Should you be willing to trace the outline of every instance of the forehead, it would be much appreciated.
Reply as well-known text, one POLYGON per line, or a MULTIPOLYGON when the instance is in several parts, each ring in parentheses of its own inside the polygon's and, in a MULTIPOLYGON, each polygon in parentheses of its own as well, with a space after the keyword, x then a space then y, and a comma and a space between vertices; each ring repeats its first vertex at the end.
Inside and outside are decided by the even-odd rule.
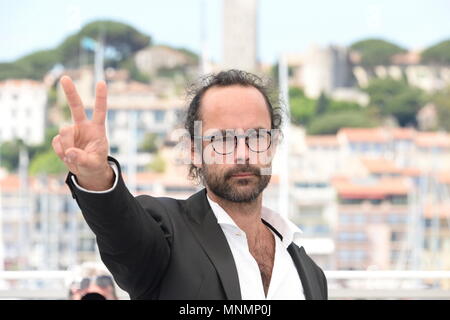
POLYGON ((271 124, 270 115, 268 107, 263 95, 258 89, 250 86, 245 87, 238 85, 223 87, 213 87, 207 90, 202 98, 200 113, 204 130, 211 129, 236 129, 241 128, 245 130, 253 128, 262 128, 271 129, 271 124))

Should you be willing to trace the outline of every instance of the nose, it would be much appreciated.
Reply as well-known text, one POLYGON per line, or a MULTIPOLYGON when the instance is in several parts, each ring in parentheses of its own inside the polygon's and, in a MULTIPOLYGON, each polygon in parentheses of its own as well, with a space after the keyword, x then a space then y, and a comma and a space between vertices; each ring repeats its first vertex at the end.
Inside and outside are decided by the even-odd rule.
POLYGON ((247 146, 245 137, 239 136, 241 137, 236 137, 234 138, 238 140, 237 141, 235 156, 235 163, 240 164, 245 164, 249 162, 249 150, 247 146))

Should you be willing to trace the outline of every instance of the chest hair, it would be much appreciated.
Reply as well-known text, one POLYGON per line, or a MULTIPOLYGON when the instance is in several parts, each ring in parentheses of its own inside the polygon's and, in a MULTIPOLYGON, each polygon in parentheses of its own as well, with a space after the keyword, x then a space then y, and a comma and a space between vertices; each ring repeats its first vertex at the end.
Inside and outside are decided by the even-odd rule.
POLYGON ((266 297, 267 295, 271 279, 273 269, 275 252, 275 240, 273 235, 268 229, 259 237, 257 237, 256 241, 251 246, 249 243, 249 248, 250 252, 256 261, 258 265, 260 272, 264 290, 266 297))

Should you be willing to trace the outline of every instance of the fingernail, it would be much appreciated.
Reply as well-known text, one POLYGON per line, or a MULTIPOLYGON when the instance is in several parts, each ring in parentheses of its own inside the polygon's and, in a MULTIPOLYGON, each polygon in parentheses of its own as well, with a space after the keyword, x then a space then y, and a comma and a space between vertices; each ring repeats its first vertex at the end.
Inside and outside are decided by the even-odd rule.
POLYGON ((69 163, 73 163, 76 159, 76 153, 71 152, 71 154, 70 152, 67 156, 67 160, 69 163))

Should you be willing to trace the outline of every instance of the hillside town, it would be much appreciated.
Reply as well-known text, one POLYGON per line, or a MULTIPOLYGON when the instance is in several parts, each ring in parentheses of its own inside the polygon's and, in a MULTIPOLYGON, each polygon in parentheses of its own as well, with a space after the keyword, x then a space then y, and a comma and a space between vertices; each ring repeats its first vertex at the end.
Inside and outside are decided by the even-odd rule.
MULTIPOLYGON (((276 211, 282 209, 280 189, 287 190, 289 200, 286 214, 303 232, 300 244, 324 270, 450 270, 450 104, 450 60, 430 60, 424 51, 404 49, 390 55, 385 63, 372 62, 357 44, 347 47, 332 44, 325 46, 311 44, 305 52, 286 52, 283 56, 288 69, 289 98, 284 103, 290 115, 285 128, 288 152, 287 164, 277 157, 274 161, 274 172, 264 198, 265 205, 276 211), (355 123, 348 117, 337 123, 326 119, 339 119, 340 112, 355 115, 355 123), (283 171, 289 172, 287 183, 283 171)), ((207 73, 233 68, 251 71, 278 84, 280 62, 269 65, 258 63, 256 51, 256 27, 253 19, 228 20, 225 7, 224 62, 206 60, 204 55, 164 45, 150 44, 131 53, 126 63, 111 63, 99 49, 109 44, 94 38, 93 50, 82 45, 75 63, 53 65, 39 78, 32 77, 4 78, 0 81, 0 210, 1 237, 0 262, 4 271, 37 270, 65 270, 88 261, 100 261, 95 237, 85 222, 65 183, 66 170, 49 148, 49 138, 61 126, 70 122, 70 112, 58 79, 67 74, 73 79, 87 110, 88 117, 92 116, 95 82, 104 79, 108 86, 107 130, 111 155, 120 161, 127 185, 133 194, 149 194, 184 199, 203 187, 188 179, 188 167, 180 163, 174 130, 183 126, 187 101, 186 90, 195 79, 207 73)), ((450 279, 438 281, 440 288, 450 290, 450 279)), ((372 39, 376 43, 386 45, 387 41, 372 39)), ((251 7, 245 16, 252 16, 251 7)))

